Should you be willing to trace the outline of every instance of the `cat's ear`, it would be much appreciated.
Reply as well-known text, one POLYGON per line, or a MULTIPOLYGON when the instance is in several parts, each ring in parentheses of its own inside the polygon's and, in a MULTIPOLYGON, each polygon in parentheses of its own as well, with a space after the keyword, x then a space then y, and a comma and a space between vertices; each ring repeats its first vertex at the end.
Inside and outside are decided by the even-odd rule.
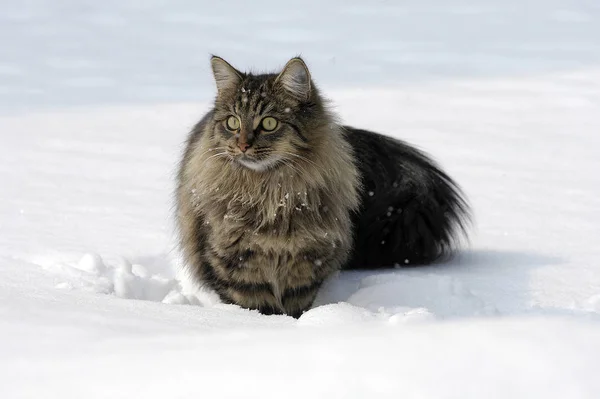
POLYGON ((211 64, 217 88, 219 92, 229 88, 235 87, 242 81, 241 73, 238 71, 222 58, 213 55, 211 58, 211 64))
POLYGON ((309 71, 305 63, 301 58, 297 57, 298 58, 292 58, 286 65, 276 79, 276 83, 279 83, 285 90, 298 99, 302 100, 306 100, 310 97, 311 89, 311 80, 309 71))

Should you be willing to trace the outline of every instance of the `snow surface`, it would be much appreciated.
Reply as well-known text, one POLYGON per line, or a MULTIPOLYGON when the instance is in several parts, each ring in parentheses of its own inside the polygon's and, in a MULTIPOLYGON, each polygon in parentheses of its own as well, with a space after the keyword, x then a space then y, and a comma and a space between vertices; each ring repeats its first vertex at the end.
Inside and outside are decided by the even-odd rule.
POLYGON ((600 6, 593 0, 378 1, 226 2, 180 1, 3 1, 0 17, 0 398, 164 398, 219 397, 334 398, 600 398, 600 176, 600 6), (192 285, 180 270, 172 226, 173 176, 187 131, 208 108, 214 90, 208 66, 208 53, 218 53, 240 68, 273 69, 300 52, 306 59, 315 78, 346 123, 403 138, 432 154, 464 187, 476 213, 476 223, 469 248, 452 261, 427 267, 341 273, 324 284, 314 308, 297 320, 283 316, 266 316, 219 302, 215 295, 192 285))

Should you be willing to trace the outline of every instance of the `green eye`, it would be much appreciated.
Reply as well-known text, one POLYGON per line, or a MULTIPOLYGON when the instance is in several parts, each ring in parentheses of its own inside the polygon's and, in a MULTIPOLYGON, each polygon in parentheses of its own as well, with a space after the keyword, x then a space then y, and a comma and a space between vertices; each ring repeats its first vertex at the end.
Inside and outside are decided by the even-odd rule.
POLYGON ((238 118, 234 116, 230 116, 227 120, 226 122, 226 126, 228 130, 234 131, 239 129, 240 127, 240 122, 238 118))
POLYGON ((261 124, 264 131, 268 132, 272 131, 276 129, 278 125, 278 121, 275 118, 271 117, 267 117, 262 120, 261 124))

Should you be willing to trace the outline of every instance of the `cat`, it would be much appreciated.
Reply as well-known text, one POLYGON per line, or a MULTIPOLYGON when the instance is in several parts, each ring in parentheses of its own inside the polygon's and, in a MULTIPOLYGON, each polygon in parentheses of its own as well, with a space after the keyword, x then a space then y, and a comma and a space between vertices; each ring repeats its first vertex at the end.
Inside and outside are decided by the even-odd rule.
POLYGON ((254 74, 240 72, 220 57, 212 56, 211 64, 217 90, 214 106, 191 131, 179 168, 176 193, 176 208, 181 247, 187 269, 194 280, 214 290, 223 301, 268 314, 286 314, 297 318, 310 308, 323 281, 338 270, 424 264, 454 253, 470 219, 470 208, 459 186, 425 154, 404 142, 371 132, 341 125, 320 94, 304 61, 298 57, 291 59, 279 74, 254 74))

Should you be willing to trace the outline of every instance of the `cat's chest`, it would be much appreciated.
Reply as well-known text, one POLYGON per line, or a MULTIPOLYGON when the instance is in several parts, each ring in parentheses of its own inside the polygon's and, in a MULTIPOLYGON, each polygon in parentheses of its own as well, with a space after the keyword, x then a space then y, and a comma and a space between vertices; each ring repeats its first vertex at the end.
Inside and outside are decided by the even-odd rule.
POLYGON ((298 231, 310 229, 311 221, 314 223, 315 210, 311 209, 305 203, 279 202, 270 206, 249 206, 242 203, 233 202, 223 205, 221 209, 209 216, 213 234, 219 235, 222 239, 233 238, 239 242, 265 242, 281 244, 293 238, 298 231))
POLYGON ((323 217, 328 211, 317 201, 304 191, 296 190, 264 196, 258 203, 250 203, 242 198, 233 196, 227 200, 221 201, 218 205, 214 203, 206 217, 207 222, 210 226, 210 240, 213 246, 234 249, 243 252, 247 250, 258 251, 265 253, 281 253, 286 252, 292 254, 301 252, 316 242, 333 239, 337 236, 332 230, 333 226, 327 223, 323 217))

